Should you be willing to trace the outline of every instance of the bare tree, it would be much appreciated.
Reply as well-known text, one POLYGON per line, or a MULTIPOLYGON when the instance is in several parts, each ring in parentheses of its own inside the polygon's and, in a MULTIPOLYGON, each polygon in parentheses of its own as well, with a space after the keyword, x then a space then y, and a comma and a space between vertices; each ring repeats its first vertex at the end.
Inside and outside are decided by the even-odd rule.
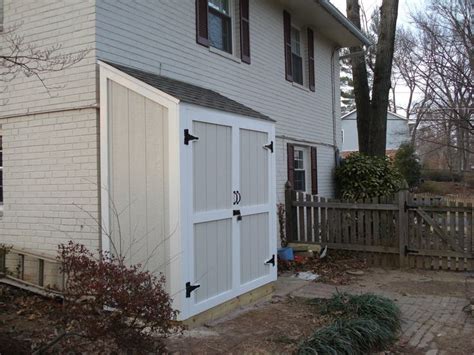
MULTIPOLYGON (((363 154, 384 156, 386 148, 387 113, 389 102, 389 96, 391 84, 391 75, 394 47, 396 22, 398 13, 398 0, 383 0, 380 10, 377 37, 377 43, 375 49, 375 57, 373 69, 373 82, 371 91, 369 85, 367 65, 365 55, 359 55, 364 49, 359 46, 349 48, 352 56, 352 68, 355 99, 357 111, 357 120, 359 149, 363 154)), ((346 0, 348 18, 361 30, 361 14, 358 0, 346 0)), ((369 52, 369 56, 374 55, 369 52)))
POLYGON ((0 31, 0 83, 4 83, 3 87, 6 91, 7 84, 22 74, 27 77, 36 77, 47 91, 51 88, 45 81, 44 75, 53 72, 61 71, 70 67, 81 61, 89 52, 89 48, 72 53, 67 53, 62 50, 62 44, 57 44, 47 47, 41 47, 29 41, 24 35, 20 34, 21 25, 18 24, 0 31))
POLYGON ((469 12, 470 4, 469 0, 450 1, 446 0, 430 0, 423 12, 419 11, 412 15, 414 30, 399 30, 397 34, 397 54, 394 63, 412 93, 417 89, 421 94, 421 101, 413 103, 411 94, 407 114, 416 118, 411 140, 438 145, 445 153, 450 169, 463 170, 469 168, 473 146, 474 121, 472 117, 473 109, 473 91, 471 56, 473 41, 469 12), (417 130, 423 128, 423 134, 417 135, 417 130))

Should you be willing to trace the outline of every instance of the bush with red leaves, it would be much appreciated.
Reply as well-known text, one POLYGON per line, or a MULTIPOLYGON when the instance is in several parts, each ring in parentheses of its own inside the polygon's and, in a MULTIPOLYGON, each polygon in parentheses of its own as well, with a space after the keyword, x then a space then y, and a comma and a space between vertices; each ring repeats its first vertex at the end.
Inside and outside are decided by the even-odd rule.
POLYGON ((65 276, 65 288, 62 318, 65 336, 70 333, 98 344, 107 344, 107 348, 110 352, 110 343, 115 344, 117 350, 133 350, 142 352, 163 350, 163 338, 179 328, 175 321, 177 313, 171 306, 171 300, 164 287, 164 276, 156 277, 147 271, 143 271, 140 265, 127 266, 122 257, 116 257, 106 253, 101 253, 97 258, 83 245, 70 242, 65 245, 60 245, 58 258, 62 264, 62 271, 65 276))

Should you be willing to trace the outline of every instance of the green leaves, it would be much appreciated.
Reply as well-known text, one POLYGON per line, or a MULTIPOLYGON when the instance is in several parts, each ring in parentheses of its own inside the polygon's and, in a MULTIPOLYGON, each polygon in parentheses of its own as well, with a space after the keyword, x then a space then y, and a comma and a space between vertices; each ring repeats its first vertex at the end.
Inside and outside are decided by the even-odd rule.
POLYGON ((322 315, 328 315, 334 317, 335 321, 331 324, 315 331, 311 337, 301 344, 298 354, 366 354, 385 349, 395 341, 400 327, 400 310, 390 299, 372 294, 354 295, 343 293, 338 293, 328 300, 313 300, 322 315))
POLYGON ((413 146, 407 143, 403 143, 399 148, 395 156, 394 162, 394 166, 398 169, 403 176, 407 183, 409 187, 413 187, 419 184, 421 177, 421 165, 418 157, 413 146))
POLYGON ((356 200, 384 196, 390 196, 399 191, 403 180, 402 176, 387 157, 373 157, 354 152, 345 159, 340 167, 336 169, 335 174, 338 190, 343 199, 350 200, 356 200))

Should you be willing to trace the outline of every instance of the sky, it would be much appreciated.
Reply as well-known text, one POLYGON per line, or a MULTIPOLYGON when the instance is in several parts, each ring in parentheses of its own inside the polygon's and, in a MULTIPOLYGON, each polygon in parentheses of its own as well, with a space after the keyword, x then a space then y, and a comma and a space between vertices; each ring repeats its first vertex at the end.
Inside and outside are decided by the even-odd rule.
MULTIPOLYGON (((397 26, 410 26, 410 12, 418 8, 423 4, 423 0, 399 0, 399 6, 397 22, 397 26)), ((408 88, 399 82, 396 87, 396 96, 397 106, 405 106, 408 100, 408 88)), ((381 5, 382 0, 359 0, 362 8, 366 10, 364 11, 369 15, 379 6, 381 5)), ((329 0, 345 15, 346 15, 346 0, 329 0)), ((397 112, 398 113, 404 115, 404 112, 397 112)))

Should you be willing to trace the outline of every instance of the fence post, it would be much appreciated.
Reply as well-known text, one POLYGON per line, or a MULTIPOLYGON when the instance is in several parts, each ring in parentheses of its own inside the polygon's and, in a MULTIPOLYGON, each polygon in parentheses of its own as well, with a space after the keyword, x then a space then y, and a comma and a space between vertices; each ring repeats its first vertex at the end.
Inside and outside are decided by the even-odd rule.
POLYGON ((288 242, 295 241, 297 240, 297 210, 293 203, 296 199, 296 193, 293 189, 291 184, 288 180, 285 185, 285 201, 286 223, 286 236, 288 242))
POLYGON ((399 243, 399 258, 400 268, 404 268, 407 267, 407 258, 405 254, 405 247, 407 246, 408 238, 408 212, 406 208, 408 197, 408 192, 407 188, 403 187, 398 193, 399 220, 399 237, 398 235, 399 243))

